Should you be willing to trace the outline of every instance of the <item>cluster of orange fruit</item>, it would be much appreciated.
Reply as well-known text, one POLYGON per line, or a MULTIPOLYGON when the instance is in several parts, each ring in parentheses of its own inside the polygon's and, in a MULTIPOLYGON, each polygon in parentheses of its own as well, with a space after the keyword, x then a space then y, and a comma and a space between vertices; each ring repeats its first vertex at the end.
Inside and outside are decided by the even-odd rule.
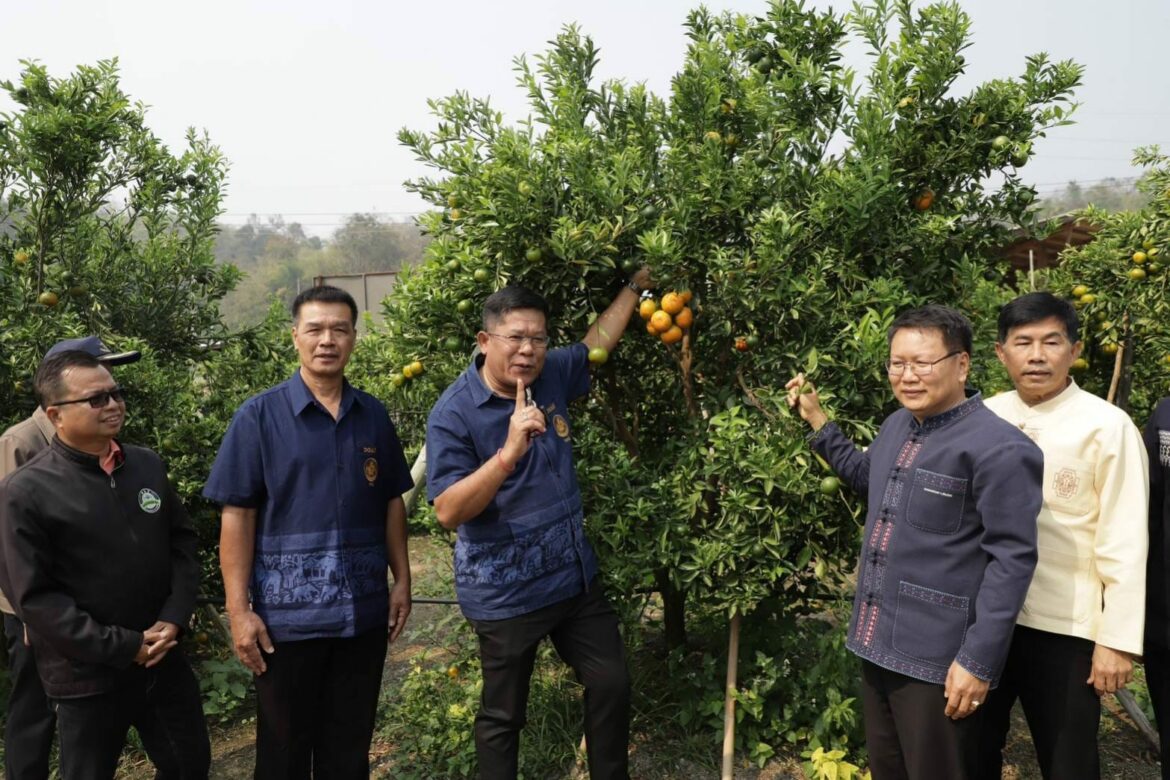
POLYGON ((665 344, 672 344, 681 340, 685 330, 690 328, 694 320, 694 313, 688 305, 692 298, 691 291, 686 290, 679 292, 671 291, 664 294, 660 302, 650 298, 644 299, 639 306, 639 313, 646 322, 647 331, 653 336, 658 336, 665 344))

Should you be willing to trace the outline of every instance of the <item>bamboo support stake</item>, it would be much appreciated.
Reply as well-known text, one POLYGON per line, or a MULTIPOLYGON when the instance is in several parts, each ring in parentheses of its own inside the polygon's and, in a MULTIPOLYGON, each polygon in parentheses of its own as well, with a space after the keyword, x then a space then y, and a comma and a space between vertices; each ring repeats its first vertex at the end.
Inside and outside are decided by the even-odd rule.
POLYGON ((733 774, 735 711, 735 700, 734 696, 737 684, 737 663, 741 617, 738 611, 731 618, 726 683, 724 734, 721 780, 732 780, 733 774))

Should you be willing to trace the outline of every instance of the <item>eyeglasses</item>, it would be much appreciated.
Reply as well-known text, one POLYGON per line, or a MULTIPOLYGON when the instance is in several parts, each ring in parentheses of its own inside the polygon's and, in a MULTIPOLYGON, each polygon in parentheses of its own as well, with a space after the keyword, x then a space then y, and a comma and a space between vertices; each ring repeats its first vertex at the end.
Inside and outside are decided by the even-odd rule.
POLYGON ((951 357, 962 354, 962 351, 953 351, 935 361, 887 361, 885 367, 889 375, 896 377, 904 376, 907 369, 917 376, 923 376, 930 375, 933 371, 935 365, 951 357))
POLYGON ((547 349, 550 341, 549 337, 545 336, 529 336, 509 335, 486 333, 490 337, 499 339, 506 343, 511 350, 518 350, 526 343, 530 345, 535 351, 542 351, 547 349))
POLYGON ((105 390, 82 398, 60 401, 50 404, 52 406, 58 406, 82 403, 88 403, 91 408, 96 409, 101 409, 105 407, 111 399, 118 403, 123 403, 125 399, 125 389, 119 386, 117 386, 109 390, 105 390))

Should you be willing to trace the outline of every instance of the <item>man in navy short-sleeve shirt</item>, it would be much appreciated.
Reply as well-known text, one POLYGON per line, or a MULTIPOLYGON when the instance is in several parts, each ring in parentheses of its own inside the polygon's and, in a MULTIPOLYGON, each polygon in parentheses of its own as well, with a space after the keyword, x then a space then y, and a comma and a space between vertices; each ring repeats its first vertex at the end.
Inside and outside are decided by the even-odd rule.
POLYGON ((306 289, 293 303, 293 340, 300 356, 300 368, 289 380, 248 400, 237 412, 224 438, 203 495, 223 505, 220 552, 227 607, 236 654, 255 675, 258 700, 256 778, 288 778, 315 775, 343 778, 368 778, 368 756, 387 644, 400 634, 411 608, 403 494, 413 485, 396 432, 382 403, 347 383, 343 372, 354 346, 357 308, 350 294, 329 286, 306 289), (394 577, 393 589, 388 586, 387 563, 394 577))
POLYGON ((598 780, 628 779, 629 679, 616 615, 601 591, 595 554, 584 535, 582 503, 573 463, 568 403, 589 392, 589 348, 614 349, 630 319, 642 289, 650 284, 649 273, 642 269, 591 327, 581 344, 548 350, 547 303, 538 295, 517 285, 503 288, 486 299, 478 343, 481 354, 444 393, 430 413, 427 432, 428 491, 441 526, 456 530, 455 577, 460 606, 478 635, 483 673, 483 689, 475 730, 480 779, 516 778, 519 732, 525 723, 529 683, 537 646, 546 635, 585 687, 585 728, 591 778, 598 780))

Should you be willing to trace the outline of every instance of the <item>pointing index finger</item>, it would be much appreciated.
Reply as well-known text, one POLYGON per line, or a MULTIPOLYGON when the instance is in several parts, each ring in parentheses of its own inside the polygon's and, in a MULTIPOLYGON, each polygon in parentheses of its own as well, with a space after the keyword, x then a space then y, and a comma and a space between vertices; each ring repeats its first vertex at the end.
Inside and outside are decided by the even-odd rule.
POLYGON ((516 395, 515 400, 516 404, 515 409, 518 412, 525 408, 526 403, 525 386, 522 379, 517 379, 516 388, 516 395))

